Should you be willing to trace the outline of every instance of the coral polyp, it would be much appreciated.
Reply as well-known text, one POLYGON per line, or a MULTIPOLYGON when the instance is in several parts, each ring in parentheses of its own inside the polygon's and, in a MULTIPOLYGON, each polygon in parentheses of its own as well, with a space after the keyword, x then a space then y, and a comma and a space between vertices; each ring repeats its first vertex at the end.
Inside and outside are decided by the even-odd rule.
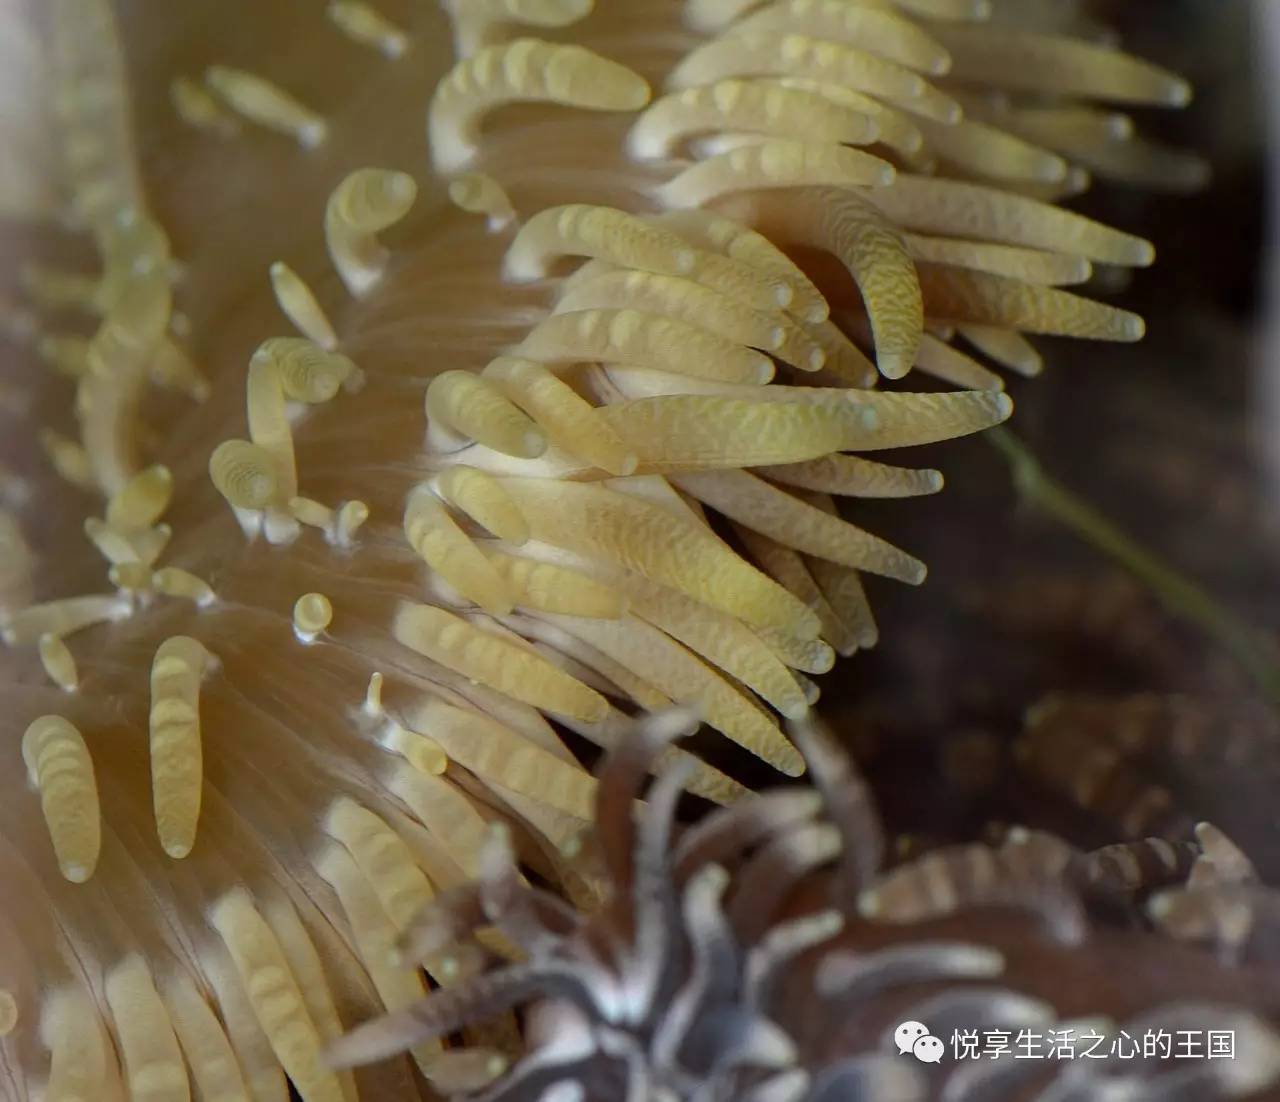
MULTIPOLYGON (((599 1040, 611 1061, 678 1094, 746 1091, 741 1063, 758 1046, 758 1097, 826 1097, 846 1082, 915 1082, 882 1060, 856 1057, 851 1071, 797 1077, 795 1040, 723 999, 765 1004, 788 956, 827 936, 835 914, 783 923, 752 950, 728 929, 777 918, 791 883, 844 847, 838 878, 855 888, 881 867, 865 807, 820 776, 832 824, 798 791, 749 803, 730 748, 635 741, 635 717, 677 706, 786 777, 805 772, 805 747, 796 745, 836 658, 875 645, 880 633, 864 587, 869 575, 917 585, 927 565, 860 524, 859 499, 927 496, 944 485, 935 469, 898 466, 873 455, 980 432, 1006 420, 1013 405, 994 366, 1034 375, 1041 356, 1026 334, 1130 341, 1143 332, 1140 317, 1068 290, 1106 266, 1150 264, 1150 243, 1057 206, 1093 173, 1141 182, 1180 156, 1132 138, 1132 126, 1092 102, 1180 106, 1185 83, 1088 36, 1088 24, 1009 25, 971 0, 450 0, 444 11, 379 5, 195 5, 179 10, 55 0, 14 41, 32 42, 50 81, 48 131, 64 168, 50 193, 24 191, 35 260, 20 273, 28 308, 5 305, 4 326, 49 367, 0 470, 0 635, 8 755, 0 794, 0 1081, 14 1098, 311 1101, 492 1091, 523 1098, 522 1032, 573 1046, 586 1026, 556 1008, 520 1023, 503 1000, 436 1028, 398 1035, 411 1057, 337 1072, 325 1058, 347 1029, 428 994, 464 1008, 501 975, 507 993, 531 994, 548 976, 612 1023, 599 1040), (638 972, 607 976, 607 999, 548 948, 600 922, 622 923, 638 972), (721 900, 732 826, 755 829, 762 850, 740 873, 779 906, 752 915, 721 900), (700 976, 658 1029, 655 1003, 673 992, 667 957, 682 937, 700 976), (731 806, 675 844, 670 812, 681 791, 731 806), (423 961, 394 952, 428 914, 452 915, 451 937, 423 948, 423 961), (662 773, 641 818, 636 863, 626 839, 644 770, 662 773), (1038 60, 1030 75, 1010 76, 1011 51, 1038 60), (642 1052, 620 1026, 655 1026, 642 1052)), ((994 950, 922 945, 904 952, 942 977, 990 973, 994 950)), ((855 990, 900 958, 843 966, 855 990)))

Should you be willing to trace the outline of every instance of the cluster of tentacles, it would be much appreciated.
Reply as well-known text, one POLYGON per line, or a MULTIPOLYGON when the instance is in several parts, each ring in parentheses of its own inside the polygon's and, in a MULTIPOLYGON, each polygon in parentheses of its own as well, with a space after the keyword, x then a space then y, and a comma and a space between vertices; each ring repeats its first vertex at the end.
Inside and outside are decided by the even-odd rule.
POLYGON ((1280 1033, 1249 1009, 1194 997, 1192 990, 1214 990, 1210 979, 1183 977, 1182 1000, 1164 1005, 1144 989, 1161 934, 1131 937, 1129 969, 1142 1009, 1119 1022, 1077 1009, 1098 995, 1088 974, 1063 1000, 1073 1008, 1068 1019, 1053 1006, 1056 993, 1018 991, 1029 952, 998 925, 968 942, 910 930, 913 924, 997 907, 1029 911, 1044 923, 1029 935, 1068 977, 1098 929, 1132 926, 1144 905, 1164 924, 1196 895, 1236 895, 1255 879, 1250 863, 1219 830, 1202 823, 1196 843, 1119 844, 1085 854, 1046 834, 1015 829, 998 848, 976 845, 938 851, 883 873, 879 822, 865 786, 823 731, 803 725, 794 729, 816 786, 752 795, 680 832, 673 820, 686 769, 662 770, 638 815, 631 812, 656 753, 688 722, 670 714, 644 721, 601 766, 596 833, 609 874, 609 897, 601 911, 583 916, 521 876, 504 832, 489 835, 481 878, 436 900, 409 926, 404 951, 427 957, 490 925, 522 950, 523 960, 487 971, 400 1013, 361 1026, 330 1053, 340 1065, 382 1058, 525 1003, 530 1051, 506 1076, 475 1097, 496 1100, 642 1098, 759 1100, 1078 1098, 1227 1098, 1251 1095, 1280 1078, 1280 1033), (1150 1052, 1094 1063, 1047 1056, 1054 1035, 1133 1039, 1155 1030, 1226 1030, 1237 1038, 1234 1060, 1218 1063, 1150 1052), (931 1069, 894 1046, 894 1022, 917 1021, 943 1041, 966 1032, 1005 1036, 1005 1056, 961 1058, 957 1047, 931 1069), (1007 1042, 1024 1034, 1038 1038, 1019 1060, 1007 1042), (829 864, 823 888, 811 878, 829 864))
MULTIPOLYGON (((360 1, 183 9, 202 33, 165 35, 166 20, 119 28, 107 0, 56 0, 40 13, 51 134, 65 168, 53 204, 82 238, 55 237, 21 281, 41 319, 5 306, 3 325, 53 370, 32 392, 22 454, 0 473, 0 636, 6 644, 0 809, 0 1078, 17 1098, 150 1100, 416 1097, 420 1083, 404 1061, 352 1076, 327 1070, 320 1054, 348 1023, 458 984, 482 950, 517 954, 510 940, 484 936, 419 968, 387 957, 416 912, 490 868, 489 823, 508 823, 522 862, 584 909, 605 887, 589 856, 598 787, 573 736, 611 750, 637 713, 680 704, 785 774, 805 765, 778 720, 804 717, 835 659, 877 641, 863 574, 920 583, 925 565, 848 520, 836 498, 921 496, 941 489, 940 473, 875 463, 859 454, 952 438, 1003 421, 1013 407, 995 373, 949 341, 1025 373, 1040 367, 1024 332, 1131 341, 1143 331, 1137 317, 1063 290, 1099 265, 1147 265, 1152 246, 1049 203, 1084 184, 1082 165, 1138 180, 1160 160, 1121 120, 1082 101, 1181 104, 1184 83, 1113 48, 1063 36, 1084 26, 1010 27, 972 0, 588 4, 579 0, 456 0, 404 27, 360 1), (916 367, 966 390, 922 393, 871 389, 916 367), (453 30, 458 59, 432 56, 453 30), (1029 70, 1006 64, 1021 49, 1039 59, 1029 70)), ((415 1045, 416 1068, 435 1090, 461 1090, 499 1075, 517 1034, 509 1017, 475 1031, 469 1047, 415 1045)), ((673 747, 688 790, 723 805, 745 793, 730 775, 673 747)))

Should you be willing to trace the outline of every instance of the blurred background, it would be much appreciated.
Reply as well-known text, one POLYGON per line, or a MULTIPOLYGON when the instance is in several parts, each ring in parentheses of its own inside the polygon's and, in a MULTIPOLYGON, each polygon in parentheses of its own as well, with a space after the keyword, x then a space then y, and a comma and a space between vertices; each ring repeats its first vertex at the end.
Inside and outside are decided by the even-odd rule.
MULTIPOLYGON (((852 515, 931 564, 924 594, 870 578, 867 586, 883 630, 881 643, 823 679, 825 713, 855 745, 904 852, 984 836, 1009 820, 1061 830, 1078 843, 1095 845, 1147 834, 1181 835, 1198 819, 1211 818, 1265 863, 1280 824, 1274 793, 1280 765, 1276 706, 1219 642, 1167 611, 1156 595, 1096 548, 1018 495, 1001 452, 979 436, 900 458, 909 465, 935 464, 946 470, 947 488, 922 509, 891 502, 861 502, 852 515)), ((1211 162, 1212 182, 1198 193, 1151 193, 1100 182, 1070 206, 1154 241, 1158 262, 1115 288, 1113 301, 1146 317, 1149 335, 1136 347, 1039 339, 1048 366, 1040 379, 1009 381, 1017 408, 1010 428, 1055 481, 1072 490, 1258 634, 1250 643, 1272 668, 1280 605, 1280 438, 1280 280, 1273 240, 1272 179, 1280 131, 1273 105, 1280 71, 1280 5, 1270 0, 1120 0, 1088 6, 1120 34, 1128 49, 1190 77, 1197 97, 1186 111, 1134 113, 1142 133, 1197 153, 1211 162)))

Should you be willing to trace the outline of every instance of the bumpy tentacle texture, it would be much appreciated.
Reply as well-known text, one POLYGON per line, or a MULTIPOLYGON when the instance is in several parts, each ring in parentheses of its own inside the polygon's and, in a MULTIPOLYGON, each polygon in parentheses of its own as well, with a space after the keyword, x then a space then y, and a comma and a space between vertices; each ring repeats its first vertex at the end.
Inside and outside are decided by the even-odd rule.
MULTIPOLYGON (((0 474, 0 613, 6 766, 0 797, 0 1082, 20 1099, 394 1099, 485 1088, 518 1049, 510 1005, 546 981, 570 1004, 614 1023, 591 1041, 640 1068, 623 1034, 670 994, 671 1021, 653 1038, 665 1066, 729 1075, 750 1060, 793 1061, 785 1036, 750 1012, 707 1017, 743 916, 713 862, 695 861, 677 891, 662 876, 670 806, 682 788, 722 805, 744 796, 738 781, 682 749, 664 749, 635 879, 637 974, 609 979, 613 957, 547 961, 543 948, 580 922, 560 900, 598 909, 608 886, 591 843, 593 800, 609 805, 609 870, 624 866, 637 780, 627 766, 597 782, 582 760, 618 745, 631 715, 679 705, 784 775, 806 768, 780 717, 802 720, 821 691, 811 678, 878 637, 864 576, 920 583, 926 566, 860 526, 856 499, 936 493, 942 475, 862 456, 982 431, 1012 410, 982 356, 1031 374, 1040 364, 1024 333, 1132 340, 1141 321, 1068 290, 1096 263, 1148 264, 1149 244, 1050 205, 1088 169, 1138 180, 1150 151, 1087 101, 1170 104, 1186 97, 1177 80, 1118 52, 974 22, 984 5, 960 0, 743 2, 456 0, 414 18, 367 3, 288 5, 198 0, 163 11, 202 30, 198 71, 180 33, 117 24, 108 0, 50 0, 47 17, 50 122, 65 160, 65 216, 97 254, 96 272, 35 266, 22 281, 42 321, 19 326, 47 366, 21 474, 0 474), (325 1066, 321 1051, 354 1021, 410 1007, 431 989, 484 1013, 460 1036, 414 1038, 411 1057, 349 1075, 325 1066), (480 917, 417 965, 391 952, 431 899, 480 917), (686 985, 661 966, 678 927, 698 966, 686 985), (918 367, 968 389, 873 389, 918 367), (512 962, 478 997, 466 982, 489 954, 512 962), (1036 86, 1010 82, 1012 49, 1034 51, 1036 86)), ((743 875, 772 900, 835 848, 833 828, 808 823, 766 845, 743 875)), ((821 922, 782 933, 748 963, 762 993, 784 960, 827 929, 821 922)), ((896 1072, 870 1060, 811 1083, 827 1097, 896 1072)), ((920 967, 983 971, 991 955, 935 946, 920 967)), ((859 808, 837 799, 831 821, 848 835, 859 808)), ((790 1072, 779 1070, 759 1097, 784 1097, 790 1072)))
POLYGON ((503 1078, 471 1096, 496 1102, 537 1097, 715 1099, 867 1100, 1052 1098, 1169 1097, 1234 1098, 1271 1087, 1280 1079, 1280 1034, 1262 1016, 1182 989, 1177 1002, 1163 1004, 1137 963, 1169 945, 1161 932, 1125 929, 1153 891, 1158 921, 1179 933, 1209 926, 1207 899, 1262 898, 1251 864, 1223 833, 1204 823, 1197 843, 1178 846, 1156 839, 1083 853, 1048 834, 1013 829, 1000 845, 940 850, 881 873, 880 824, 864 786, 824 731, 807 725, 795 730, 819 792, 792 788, 746 798, 677 835, 673 802, 686 773, 678 764, 662 771, 636 821, 627 806, 675 728, 656 717, 629 734, 600 767, 596 815, 597 835, 611 878, 611 905, 593 915, 567 913, 554 898, 522 881, 506 835, 491 833, 476 881, 422 907, 403 941, 407 954, 430 957, 488 922, 518 943, 525 954, 350 1032, 328 1050, 338 1068, 377 1061, 447 1034, 499 1009, 524 1005, 531 1023, 529 1051, 503 1078), (1075 968, 1089 945, 1122 938, 1135 990, 1120 1022, 1105 1013, 1093 975, 1075 968), (1179 1031, 1238 1031, 1231 1069, 1216 1067, 1206 1048, 1182 1051, 1186 1063, 1141 1055, 1141 1037, 1179 1031), (975 940, 954 941, 941 923, 979 908, 998 908, 1005 917, 975 940), (1053 954, 1072 981, 1069 1009, 1059 1009, 1064 995, 1026 965, 1036 954, 1053 954), (927 1075, 924 1062, 902 1059, 927 1034, 944 1056, 927 1075), (1067 1061, 1079 1053, 1116 1051, 1122 1072, 1067 1061), (1006 1045, 1004 1060, 985 1050, 989 1036, 1006 1045), (1035 1051, 1036 1066, 1016 1061, 1011 1053, 1035 1051), (934 923, 927 935, 911 927, 925 919, 934 923))

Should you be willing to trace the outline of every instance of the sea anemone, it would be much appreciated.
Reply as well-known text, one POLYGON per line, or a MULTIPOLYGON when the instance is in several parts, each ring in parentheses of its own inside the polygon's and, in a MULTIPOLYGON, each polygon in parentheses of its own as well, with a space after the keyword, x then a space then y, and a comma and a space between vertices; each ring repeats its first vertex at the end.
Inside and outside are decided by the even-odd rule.
MULTIPOLYGON (((1275 895, 1259 887, 1250 861, 1217 828, 1201 823, 1195 846, 1154 839, 1081 853, 1049 834, 1014 829, 998 848, 979 845, 940 850, 881 874, 883 841, 868 791, 822 730, 802 725, 794 730, 812 770, 816 790, 794 787, 746 797, 677 836, 672 814, 688 769, 677 764, 659 774, 635 823, 630 810, 658 750, 680 730, 680 716, 658 716, 639 725, 601 766, 596 835, 611 877, 608 901, 596 914, 581 916, 521 878, 504 828, 490 831, 480 879, 436 900, 409 926, 404 948, 417 956, 439 953, 482 925, 493 924, 527 955, 352 1032, 330 1051, 339 1066, 386 1057, 527 1002, 532 1051, 503 1078, 475 1097, 490 1100, 561 1098, 865 1100, 968 1099, 1042 1098, 1227 1098, 1249 1096, 1280 1081, 1280 1033, 1244 1004, 1206 999, 1228 972, 1187 982, 1177 1003, 1161 1003, 1159 979, 1147 973, 1160 954, 1161 933, 1140 932, 1128 938, 1131 1013, 1122 1024, 1099 1012, 1100 984, 1074 972, 1090 938, 1132 925, 1145 904, 1160 925, 1178 934, 1212 936, 1241 912, 1266 911, 1273 932, 1275 895), (1006 956, 989 935, 960 943, 938 933, 937 919, 993 909, 1030 912, 1032 931, 1006 956), (1221 1063, 1144 1050, 1142 1037, 1213 1029, 1235 1038, 1234 1060, 1221 1063), (1075 990, 1020 989, 1029 954, 1060 968, 1075 990), (948 1052, 932 1069, 914 1061, 893 1022, 909 1023, 948 1052), (1108 1063, 1074 1062, 1077 1040, 1090 1035, 1117 1057, 1108 1063), (796 902, 815 869, 836 862, 824 890, 808 883, 808 908, 796 902), (966 1059, 967 1035, 979 1051, 993 1034, 1004 1049, 966 1059)), ((1011 946, 1009 927, 1001 927, 998 946, 1011 946)))
MULTIPOLYGON (((80 239, 45 232, 22 282, 43 320, 7 308, 5 321, 62 377, 31 392, 28 417, 48 462, 24 453, 2 477, 0 597, 11 754, 0 815, 0 1016, 6 1084, 17 1097, 186 1099, 406 1097, 419 1089, 404 1061, 353 1076, 331 1072, 321 1052, 348 1024, 469 979, 483 954, 522 951, 491 931, 419 967, 390 959, 397 936, 423 908, 492 871, 491 823, 509 823, 522 865, 585 910, 607 890, 589 845, 599 792, 574 736, 611 750, 629 728, 628 714, 679 704, 786 775, 805 766, 776 717, 803 718, 819 695, 810 677, 877 638, 862 573, 920 583, 924 564, 844 518, 835 497, 914 497, 941 489, 939 472, 891 466, 853 454, 948 439, 998 423, 1012 410, 998 376, 949 340, 1029 374, 1041 363, 1024 332, 1132 341, 1143 331, 1136 316, 1063 290, 1099 265, 1149 264, 1151 245, 1046 202, 1081 188, 1088 167, 1139 180, 1157 155, 1079 97, 1177 106, 1189 95, 1184 82, 1106 45, 991 22, 978 1, 624 4, 596 13, 577 0, 461 0, 408 22, 344 0, 321 12, 302 5, 188 8, 176 34, 164 20, 117 21, 105 0, 55 0, 43 14, 52 131, 65 164, 61 211, 80 239), (916 368, 969 390, 871 390, 916 368), (1035 86, 1018 85, 1004 59, 1018 48, 1036 51, 1035 86), (450 27, 459 57, 436 63, 450 27)), ((472 1031, 467 1047, 415 1044, 416 1067, 436 1090, 470 1089, 501 1073, 517 1024, 503 1016, 472 1031)), ((672 747, 658 757, 697 796, 732 804, 745 789, 719 767, 672 747)))

